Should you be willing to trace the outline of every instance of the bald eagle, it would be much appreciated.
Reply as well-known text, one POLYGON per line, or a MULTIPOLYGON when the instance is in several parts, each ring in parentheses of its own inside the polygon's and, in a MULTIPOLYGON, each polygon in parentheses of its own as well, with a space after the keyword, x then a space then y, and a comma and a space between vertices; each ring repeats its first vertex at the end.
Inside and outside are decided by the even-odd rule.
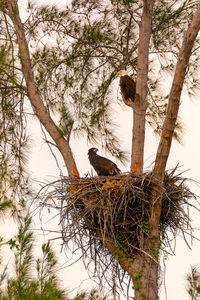
POLYGON ((135 101, 136 89, 136 84, 134 80, 128 75, 126 70, 120 70, 120 71, 116 73, 121 76, 120 79, 120 88, 123 100, 126 105, 133 107, 134 99, 135 101))
POLYGON ((98 155, 95 153, 99 150, 96 148, 92 148, 88 150, 88 155, 90 163, 93 167, 98 175, 101 176, 112 176, 116 175, 120 173, 120 171, 115 163, 114 163, 110 160, 104 157, 98 155))

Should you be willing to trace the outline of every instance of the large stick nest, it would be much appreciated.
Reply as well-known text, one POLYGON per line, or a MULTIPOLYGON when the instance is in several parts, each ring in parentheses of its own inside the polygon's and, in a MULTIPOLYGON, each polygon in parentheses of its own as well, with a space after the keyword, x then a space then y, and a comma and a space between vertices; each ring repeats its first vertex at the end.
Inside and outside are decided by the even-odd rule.
MULTIPOLYGON (((103 241, 105 237, 109 237, 116 247, 124 252, 126 256, 133 258, 136 253, 141 250, 141 237, 148 236, 149 203, 152 187, 152 173, 147 173, 137 177, 133 174, 125 174, 113 177, 97 177, 74 179, 68 177, 58 181, 54 184, 55 190, 51 193, 51 197, 59 203, 57 207, 60 211, 60 217, 61 231, 63 240, 66 245, 71 241, 82 250, 83 256, 93 260, 95 264, 97 272, 102 274, 106 269, 110 269, 119 277, 125 275, 114 258, 105 247, 103 241)), ((188 214, 185 213, 185 205, 189 205, 189 199, 195 195, 189 190, 185 184, 185 179, 174 175, 174 171, 165 174, 164 184, 162 194, 162 211, 160 221, 160 227, 162 244, 166 246, 170 246, 172 238, 176 236, 180 231, 184 233, 191 228, 188 214)))

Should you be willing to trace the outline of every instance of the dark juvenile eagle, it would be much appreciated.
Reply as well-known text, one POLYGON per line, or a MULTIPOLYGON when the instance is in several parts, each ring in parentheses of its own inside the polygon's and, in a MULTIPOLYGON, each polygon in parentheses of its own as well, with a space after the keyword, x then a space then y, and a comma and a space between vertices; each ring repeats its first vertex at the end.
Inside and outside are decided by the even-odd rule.
POLYGON ((126 105, 133 107, 134 99, 135 101, 136 89, 136 84, 134 80, 128 75, 126 70, 120 70, 120 71, 116 73, 121 76, 120 79, 120 88, 123 100, 126 105))
POLYGON ((98 175, 101 176, 111 176, 116 175, 120 173, 120 171, 115 163, 114 163, 110 160, 104 157, 100 156, 96 153, 99 150, 96 148, 92 148, 88 150, 88 155, 90 163, 93 167, 98 175))

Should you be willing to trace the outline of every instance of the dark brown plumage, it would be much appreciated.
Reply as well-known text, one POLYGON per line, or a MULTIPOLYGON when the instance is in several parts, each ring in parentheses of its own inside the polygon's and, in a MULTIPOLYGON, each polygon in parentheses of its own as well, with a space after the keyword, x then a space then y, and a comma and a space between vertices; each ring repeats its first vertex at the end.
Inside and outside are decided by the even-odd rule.
POLYGON ((125 103, 126 104, 130 106, 133 106, 133 103, 135 99, 136 91, 136 84, 134 80, 129 76, 125 70, 122 70, 117 73, 117 74, 121 75, 120 80, 120 88, 123 100, 125 103))
POLYGON ((99 150, 96 148, 92 148, 88 150, 88 155, 90 163, 93 167, 98 175, 99 176, 112 176, 116 175, 120 173, 120 171, 115 163, 114 163, 110 160, 104 157, 98 155, 95 153, 99 150))

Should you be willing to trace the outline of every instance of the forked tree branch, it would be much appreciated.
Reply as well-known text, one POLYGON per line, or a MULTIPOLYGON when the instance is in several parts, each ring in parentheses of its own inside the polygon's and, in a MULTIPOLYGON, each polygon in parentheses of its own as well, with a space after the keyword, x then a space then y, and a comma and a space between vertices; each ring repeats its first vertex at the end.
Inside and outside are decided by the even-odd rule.
POLYGON ((31 64, 30 56, 23 25, 20 19, 17 3, 15 0, 7 0, 4 11, 10 18, 14 26, 19 48, 19 54, 22 66, 22 70, 25 78, 27 88, 28 96, 33 107, 36 115, 56 144, 62 155, 70 177, 79 176, 79 174, 72 153, 69 143, 61 134, 58 130, 55 124, 45 106, 39 94, 34 80, 34 76, 31 64))

